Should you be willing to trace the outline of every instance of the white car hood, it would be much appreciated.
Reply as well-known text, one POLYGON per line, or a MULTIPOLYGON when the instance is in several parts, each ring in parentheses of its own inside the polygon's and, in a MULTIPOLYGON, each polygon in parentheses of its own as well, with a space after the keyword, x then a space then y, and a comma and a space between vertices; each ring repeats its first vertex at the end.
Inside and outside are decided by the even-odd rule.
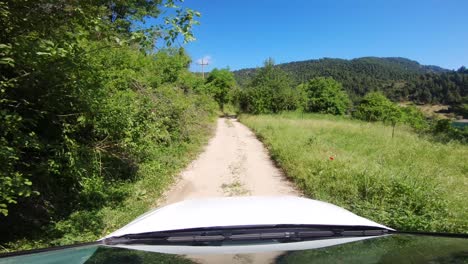
POLYGON ((290 196, 268 197, 231 197, 200 199, 188 200, 166 206, 149 212, 139 217, 122 228, 101 239, 130 234, 197 228, 214 227, 270 225, 327 225, 350 226, 363 226, 383 228, 389 230, 393 229, 356 215, 340 207, 324 202, 303 198, 290 196))

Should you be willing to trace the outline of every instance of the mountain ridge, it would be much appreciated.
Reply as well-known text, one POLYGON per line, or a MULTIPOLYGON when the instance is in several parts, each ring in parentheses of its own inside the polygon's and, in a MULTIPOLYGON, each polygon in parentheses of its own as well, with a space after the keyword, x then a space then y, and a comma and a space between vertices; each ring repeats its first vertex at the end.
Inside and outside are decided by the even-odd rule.
MULTIPOLYGON (((403 57, 389 57, 367 56, 359 57, 351 59, 347 59, 331 57, 324 57, 316 59, 311 59, 292 61, 280 63, 276 64, 276 66, 280 66, 288 64, 302 63, 317 62, 328 60, 353 62, 351 61, 361 61, 366 59, 370 59, 392 61, 398 63, 405 62, 414 64, 421 68, 425 68, 430 71, 435 72, 447 72, 452 70, 444 68, 440 66, 428 64, 429 65, 422 64, 415 60, 403 57)), ((247 67, 239 69, 235 70, 232 70, 232 72, 235 72, 247 70, 254 70, 261 67, 247 67)))
MULTIPOLYGON (((290 62, 274 65, 284 71, 291 77, 292 87, 316 77, 331 77, 341 83, 353 101, 358 101, 367 93, 371 91, 381 91, 393 101, 412 101, 418 103, 459 103, 466 94, 466 88, 468 77, 466 70, 453 71, 434 65, 423 65, 416 61, 401 57, 378 57, 368 56, 353 59, 325 58, 290 62)), ((246 68, 232 71, 238 84, 242 87, 246 87, 259 68, 246 68)))

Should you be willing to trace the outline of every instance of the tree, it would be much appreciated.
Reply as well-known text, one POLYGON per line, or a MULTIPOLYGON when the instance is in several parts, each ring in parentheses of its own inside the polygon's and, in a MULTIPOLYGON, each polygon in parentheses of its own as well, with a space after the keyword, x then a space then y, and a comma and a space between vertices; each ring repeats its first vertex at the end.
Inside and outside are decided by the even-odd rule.
POLYGON ((366 94, 356 109, 353 114, 354 117, 359 119, 371 122, 372 121, 383 121, 386 117, 388 113, 390 113, 393 108, 393 103, 384 95, 380 92, 371 92, 366 94))
POLYGON ((349 97, 343 89, 341 84, 333 79, 334 78, 317 77, 298 87, 300 89, 305 97, 305 101, 304 110, 308 112, 316 112, 339 115, 345 114, 350 104, 349 97))
MULTIPOLYGON (((316 77, 331 77, 342 84, 344 89, 353 102, 358 103, 365 94, 371 91, 381 91, 393 101, 409 101, 427 103, 436 102, 453 105, 455 103, 459 103, 462 97, 467 96, 468 88, 468 70, 463 67, 456 71, 449 71, 436 66, 425 66, 413 61, 401 58, 361 58, 349 60, 324 58, 324 59, 285 63, 274 66, 284 71, 291 77, 294 87, 316 77)), ((260 69, 242 69, 234 72, 237 82, 242 87, 248 87, 248 80, 257 74, 260 69)))
POLYGON ((369 121, 381 121, 392 125, 392 138, 394 135, 395 127, 397 123, 401 121, 403 114, 399 106, 398 106, 392 102, 380 92, 371 92, 366 95, 358 106, 356 110, 353 114, 354 117, 362 120, 369 121))
POLYGON ((402 113, 402 116, 401 121, 417 130, 423 130, 427 128, 428 128, 428 123, 422 111, 417 108, 418 107, 412 106, 407 106, 405 107, 401 107, 400 109, 402 113))
POLYGON ((383 119, 384 123, 388 123, 391 124, 392 128, 392 138, 394 137, 395 129, 397 123, 401 121, 402 116, 402 112, 400 107, 395 104, 392 103, 386 107, 386 112, 383 119))
POLYGON ((228 102, 229 96, 230 91, 236 86, 236 82, 232 73, 229 69, 218 69, 216 68, 211 71, 206 81, 207 90, 213 97, 219 105, 221 111, 224 111, 224 105, 228 102))
POLYGON ((408 125, 417 130, 421 131, 427 129, 429 125, 423 113, 419 109, 414 106, 399 106, 388 99, 380 92, 371 92, 364 97, 353 113, 353 117, 370 122, 379 121, 389 124, 393 127, 392 136, 393 138, 394 131, 397 123, 403 123, 408 125))
POLYGON ((264 67, 258 70, 257 74, 252 79, 249 85, 242 94, 243 96, 241 100, 241 109, 246 112, 257 114, 266 113, 276 113, 281 111, 297 109, 297 90, 291 88, 291 79, 285 72, 275 66, 273 59, 269 58, 264 63, 264 67))
POLYGON ((0 1, 0 114, 0 213, 2 244, 12 235, 19 237, 34 231, 50 229, 50 224, 64 219, 77 210, 93 210, 113 200, 109 198, 120 182, 134 179, 140 165, 148 156, 149 150, 190 140, 196 123, 200 123, 214 112, 212 98, 190 91, 196 80, 190 79, 187 67, 191 60, 182 49, 166 49, 175 38, 193 39, 191 28, 199 14, 192 10, 174 6, 174 0, 150 1, 104 1, 26 0, 0 1), (157 18, 165 22, 146 29, 141 21, 157 18), (175 10, 163 12, 169 8, 175 10))

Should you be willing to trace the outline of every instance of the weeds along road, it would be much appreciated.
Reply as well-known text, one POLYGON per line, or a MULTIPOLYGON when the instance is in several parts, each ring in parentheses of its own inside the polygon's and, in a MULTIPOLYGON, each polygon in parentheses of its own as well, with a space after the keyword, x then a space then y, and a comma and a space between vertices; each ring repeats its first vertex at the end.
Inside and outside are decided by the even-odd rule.
POLYGON ((283 175, 279 169, 275 167, 263 145, 248 128, 234 119, 218 118, 216 132, 207 145, 203 153, 182 172, 176 184, 166 193, 160 206, 165 205, 192 198, 232 196, 267 195, 299 195, 299 193, 283 175))

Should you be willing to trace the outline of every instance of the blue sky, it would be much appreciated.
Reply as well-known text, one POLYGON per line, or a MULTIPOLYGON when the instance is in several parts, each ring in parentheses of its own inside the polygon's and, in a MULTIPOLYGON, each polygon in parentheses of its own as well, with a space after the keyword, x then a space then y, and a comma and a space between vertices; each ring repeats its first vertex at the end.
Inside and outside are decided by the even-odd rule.
MULTIPOLYGON (((426 0, 422 1, 404 0, 370 0, 366 1, 354 0, 301 0, 273 1, 259 0, 185 0, 184 6, 200 11, 203 15, 200 19, 201 25, 196 27, 194 31, 197 40, 184 46, 195 61, 205 56, 212 58, 207 70, 229 66, 232 69, 261 66, 265 58, 272 57, 278 63, 328 57, 348 59, 365 56, 374 56, 385 57, 394 56, 410 58, 424 64, 436 65, 455 70, 462 65, 468 66, 468 0, 426 0)), ((198 66, 192 65, 192 70, 200 70, 198 66)))

